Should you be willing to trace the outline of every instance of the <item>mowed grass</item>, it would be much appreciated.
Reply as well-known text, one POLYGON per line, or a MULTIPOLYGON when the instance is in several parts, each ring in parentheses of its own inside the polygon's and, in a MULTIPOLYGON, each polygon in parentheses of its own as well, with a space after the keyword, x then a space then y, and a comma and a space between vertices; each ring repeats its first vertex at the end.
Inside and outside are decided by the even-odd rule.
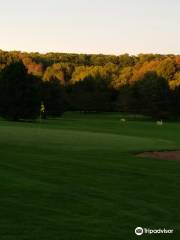
POLYGON ((144 235, 141 239, 180 239, 180 162, 135 157, 135 153, 143 151, 180 149, 179 135, 180 131, 180 123, 166 123, 162 127, 158 127, 155 122, 129 119, 125 124, 120 122, 121 115, 115 114, 89 115, 67 114, 61 119, 41 121, 43 123, 15 123, 0 121, 0 240, 119 240, 127 240, 140 238, 134 234, 135 227, 163 228, 174 229, 174 235, 144 235))

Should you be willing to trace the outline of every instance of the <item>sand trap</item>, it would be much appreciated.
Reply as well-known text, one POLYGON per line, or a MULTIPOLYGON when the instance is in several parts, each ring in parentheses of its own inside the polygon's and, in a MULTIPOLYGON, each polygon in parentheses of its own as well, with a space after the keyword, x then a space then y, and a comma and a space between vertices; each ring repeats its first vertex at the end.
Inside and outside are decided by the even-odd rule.
POLYGON ((154 151, 156 152, 146 152, 138 154, 137 155, 137 156, 142 157, 147 157, 159 159, 168 160, 173 160, 180 161, 180 151, 162 151, 164 152, 160 151, 162 152, 154 151))

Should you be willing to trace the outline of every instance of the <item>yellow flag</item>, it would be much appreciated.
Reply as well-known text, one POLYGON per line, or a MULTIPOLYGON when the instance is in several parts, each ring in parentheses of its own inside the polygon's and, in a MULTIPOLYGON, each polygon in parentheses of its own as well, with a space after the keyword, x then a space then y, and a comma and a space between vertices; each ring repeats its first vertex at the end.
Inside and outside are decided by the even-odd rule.
POLYGON ((40 112, 44 113, 45 111, 45 107, 43 101, 41 104, 40 112))

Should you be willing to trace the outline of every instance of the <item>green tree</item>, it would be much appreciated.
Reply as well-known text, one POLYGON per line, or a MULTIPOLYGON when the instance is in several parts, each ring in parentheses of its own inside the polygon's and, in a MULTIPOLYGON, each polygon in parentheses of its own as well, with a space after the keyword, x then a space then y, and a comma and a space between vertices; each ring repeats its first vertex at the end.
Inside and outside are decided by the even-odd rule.
POLYGON ((1 116, 7 119, 12 120, 29 119, 33 119, 39 116, 40 100, 40 81, 38 78, 31 75, 27 73, 27 69, 25 67, 22 62, 14 62, 9 65, 2 70, 0 81, 0 112, 1 116))
POLYGON ((138 104, 139 110, 142 114, 154 117, 155 118, 167 118, 169 114, 170 98, 169 99, 170 93, 169 86, 167 80, 162 77, 158 76, 155 72, 150 72, 146 73, 141 81, 137 82, 134 84, 134 88, 137 94, 138 104))
POLYGON ((67 105, 66 93, 64 88, 60 82, 56 79, 51 79, 51 80, 43 82, 42 87, 42 97, 45 108, 45 115, 57 117, 62 115, 66 109, 67 105))
POLYGON ((113 93, 111 91, 108 86, 106 81, 99 75, 98 74, 94 76, 88 76, 82 81, 77 82, 73 85, 70 88, 70 92, 69 90, 71 105, 72 109, 87 112, 97 111, 95 112, 110 111, 111 109, 111 98, 113 93))

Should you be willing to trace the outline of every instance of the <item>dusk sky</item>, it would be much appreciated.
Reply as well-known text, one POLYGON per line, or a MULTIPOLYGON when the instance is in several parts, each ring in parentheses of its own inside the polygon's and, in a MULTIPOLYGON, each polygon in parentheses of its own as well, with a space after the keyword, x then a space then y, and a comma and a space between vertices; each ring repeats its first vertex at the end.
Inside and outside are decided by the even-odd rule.
POLYGON ((40 52, 58 52, 91 53, 117 54, 127 53, 131 54, 146 53, 171 53, 180 54, 180 31, 179 27, 180 19, 180 1, 176 0, 105 0, 33 0, 29 1, 25 0, 1 0, 0 11, 0 27, 1 31, 0 40, 0 49, 5 50, 37 51, 40 52))

